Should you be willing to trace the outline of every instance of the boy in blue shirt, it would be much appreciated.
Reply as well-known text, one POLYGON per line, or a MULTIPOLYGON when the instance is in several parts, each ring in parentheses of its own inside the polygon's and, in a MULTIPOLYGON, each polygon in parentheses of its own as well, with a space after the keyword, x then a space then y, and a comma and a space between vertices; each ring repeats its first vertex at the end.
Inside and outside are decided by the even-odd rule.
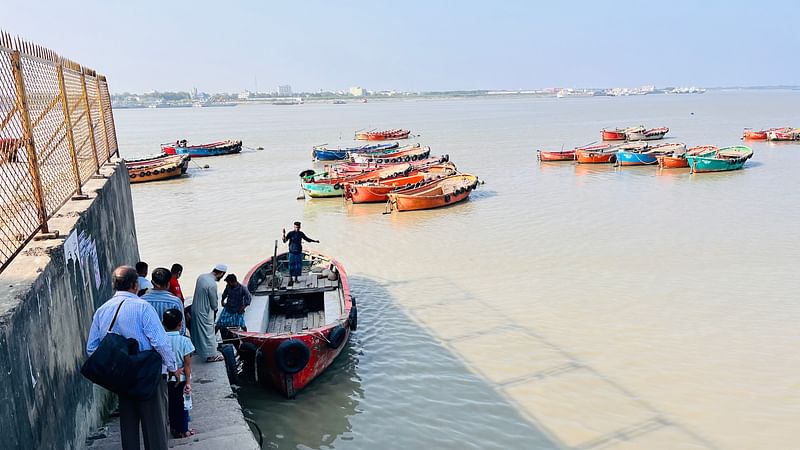
POLYGON ((183 315, 179 309, 167 309, 163 315, 163 324, 167 333, 167 337, 174 352, 178 368, 184 370, 178 370, 179 378, 168 381, 169 423, 173 438, 180 438, 192 436, 196 432, 188 428, 189 416, 189 411, 184 408, 184 394, 191 394, 191 354, 196 350, 189 338, 180 334, 183 315))

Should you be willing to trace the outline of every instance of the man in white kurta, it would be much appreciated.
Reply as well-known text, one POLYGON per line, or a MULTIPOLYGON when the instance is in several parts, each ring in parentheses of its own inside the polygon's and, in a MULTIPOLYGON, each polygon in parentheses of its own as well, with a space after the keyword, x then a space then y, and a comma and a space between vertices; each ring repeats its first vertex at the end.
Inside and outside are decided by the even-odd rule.
POLYGON ((215 332, 215 314, 218 308, 218 298, 217 283, 225 274, 227 267, 223 264, 217 264, 210 273, 203 274, 198 277, 195 287, 191 309, 192 313, 191 331, 191 339, 198 355, 205 358, 207 362, 222 361, 223 357, 218 353, 215 332))

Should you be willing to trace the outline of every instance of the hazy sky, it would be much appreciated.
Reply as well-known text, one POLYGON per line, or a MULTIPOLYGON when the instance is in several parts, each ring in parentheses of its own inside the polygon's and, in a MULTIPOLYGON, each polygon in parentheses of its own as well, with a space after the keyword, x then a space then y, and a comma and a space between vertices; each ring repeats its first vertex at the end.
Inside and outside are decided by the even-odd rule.
POLYGON ((488 2, 411 0, 393 2, 317 0, 275 1, 132 1, 0 0, 0 28, 50 48, 108 76, 112 92, 197 89, 209 92, 253 90, 272 91, 279 84, 290 84, 295 91, 336 90, 358 85, 371 89, 426 90, 541 88, 563 86, 590 87, 636 86, 645 84, 714 86, 800 84, 800 3, 796 1, 663 1, 655 2, 605 1, 588 2, 562 1, 496 1, 488 2))

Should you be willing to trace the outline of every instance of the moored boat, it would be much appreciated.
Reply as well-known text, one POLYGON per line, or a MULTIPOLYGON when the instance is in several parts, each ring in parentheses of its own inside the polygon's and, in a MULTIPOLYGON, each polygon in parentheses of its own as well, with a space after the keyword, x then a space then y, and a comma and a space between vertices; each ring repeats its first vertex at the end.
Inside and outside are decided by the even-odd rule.
POLYGON ((677 152, 682 153, 686 151, 686 145, 681 143, 667 143, 649 147, 644 147, 637 149, 621 149, 617 154, 619 166, 654 165, 658 163, 657 157, 661 155, 670 154, 677 152))
POLYGON ((626 131, 626 139, 631 141, 648 140, 654 140, 663 139, 668 132, 670 128, 663 127, 659 128, 648 129, 638 128, 634 130, 626 131))
POLYGON ((186 140, 182 140, 172 144, 162 144, 162 152, 172 155, 177 154, 188 154, 193 157, 201 157, 216 156, 239 153, 242 148, 242 141, 237 141, 231 140, 199 145, 188 146, 186 140))
POLYGON ((166 155, 162 155, 145 158, 126 161, 126 165, 128 170, 130 183, 137 183, 164 180, 181 176, 188 170, 188 165, 191 158, 189 155, 166 155))
POLYGON ((408 176, 404 176, 382 180, 351 183, 345 183, 344 191, 344 197, 349 200, 354 204, 383 202, 387 201, 389 193, 400 189, 409 189, 413 187, 418 187, 427 182, 447 176, 452 175, 456 173, 455 165, 451 163, 446 163, 428 167, 423 170, 414 170, 408 176))
POLYGON ((301 181, 301 187, 305 194, 312 198, 341 197, 344 193, 344 188, 346 183, 352 183, 360 181, 389 179, 410 174, 413 169, 411 165, 407 163, 401 163, 368 172, 346 176, 337 176, 336 174, 324 173, 318 174, 312 169, 307 170, 300 173, 301 181))
POLYGON ((575 155, 577 162, 583 164, 615 163, 617 161, 616 154, 618 150, 618 146, 609 144, 602 144, 593 146, 578 148, 575 155))
POLYGON ((329 367, 348 342, 351 332, 357 328, 357 309, 355 299, 351 294, 347 275, 341 263, 330 257, 304 250, 302 275, 291 286, 288 271, 288 253, 280 254, 256 264, 242 282, 253 295, 252 302, 245 312, 246 329, 228 329, 240 341, 239 352, 243 362, 244 372, 254 373, 259 381, 271 386, 290 399, 329 367))
POLYGON ((360 152, 377 152, 386 151, 398 148, 400 144, 394 143, 381 143, 348 148, 339 148, 335 149, 329 148, 324 145, 314 147, 312 151, 312 159, 322 161, 344 160, 348 158, 351 153, 360 152))
POLYGON ((692 173, 698 173, 728 171, 741 169, 747 160, 753 156, 753 150, 746 146, 732 146, 721 148, 712 152, 704 153, 701 155, 687 155, 686 158, 692 173))
POLYGON ((398 129, 392 129, 394 130, 373 131, 361 132, 357 132, 355 138, 358 140, 369 140, 373 141, 392 140, 407 139, 410 134, 410 130, 398 129))
POLYGON ((410 162, 428 158, 430 154, 430 147, 420 147, 418 144, 414 146, 399 148, 398 151, 387 153, 365 153, 351 154, 351 160, 356 163, 368 164, 373 163, 377 164, 390 163, 410 162))
POLYGON ((626 140, 626 133, 625 129, 618 128, 613 130, 605 129, 601 130, 601 137, 603 141, 609 141, 626 140))
POLYGON ((767 140, 767 130, 756 130, 749 128, 745 128, 743 131, 743 139, 750 140, 767 140))
POLYGON ((544 162, 551 161, 574 161, 576 158, 576 149, 571 150, 555 151, 545 151, 537 150, 537 159, 544 162))
POLYGON ((426 183, 419 187, 414 187, 397 191, 388 194, 388 204, 391 211, 408 211, 437 208, 454 204, 467 199, 471 193, 479 184, 477 176, 463 173, 449 176, 426 183))
POLYGON ((800 140, 800 128, 781 128, 779 129, 768 130, 766 134, 769 141, 793 141, 800 140))
POLYGON ((658 155, 657 158, 660 168, 664 169, 671 168, 688 168, 689 164, 686 158, 687 155, 698 155, 709 154, 717 151, 719 147, 708 145, 696 146, 688 148, 685 152, 674 152, 671 154, 666 154, 658 155))

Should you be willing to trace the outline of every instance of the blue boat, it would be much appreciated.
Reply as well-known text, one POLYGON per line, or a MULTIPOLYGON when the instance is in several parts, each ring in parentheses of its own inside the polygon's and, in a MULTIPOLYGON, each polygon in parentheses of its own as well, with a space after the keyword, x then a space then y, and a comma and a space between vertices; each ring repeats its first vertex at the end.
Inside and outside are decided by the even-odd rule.
POLYGON ((645 165, 657 164, 656 154, 643 153, 632 151, 617 151, 617 158, 618 164, 622 166, 645 165))
POLYGON ((192 146, 188 146, 184 139, 173 144, 165 144, 161 146, 164 153, 172 155, 177 154, 188 154, 194 157, 200 157, 215 156, 238 153, 242 150, 242 141, 223 141, 209 144, 205 144, 192 146))
POLYGON ((347 159, 350 152, 380 152, 393 149, 398 147, 399 143, 383 143, 381 144, 373 144, 350 148, 343 148, 333 149, 323 146, 314 146, 312 153, 312 159, 321 161, 342 160, 347 159))

